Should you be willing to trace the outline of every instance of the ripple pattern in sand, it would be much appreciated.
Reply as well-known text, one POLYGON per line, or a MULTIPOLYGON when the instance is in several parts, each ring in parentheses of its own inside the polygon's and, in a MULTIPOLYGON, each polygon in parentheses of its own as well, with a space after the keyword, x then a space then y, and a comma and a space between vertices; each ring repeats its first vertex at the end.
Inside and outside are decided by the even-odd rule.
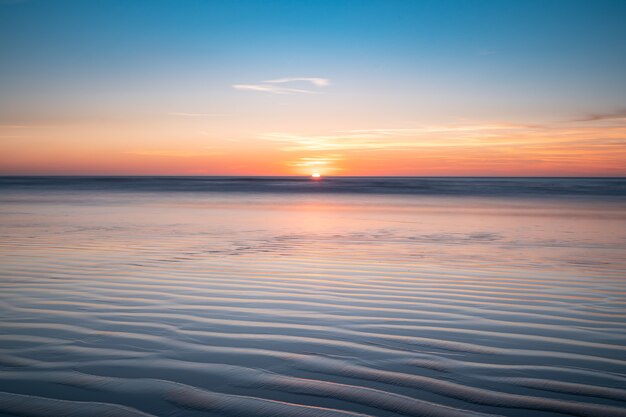
MULTIPOLYGON (((460 265, 408 255, 418 239, 384 234, 311 235, 255 234, 233 236, 199 234, 176 228, 158 229, 129 238, 124 227, 95 232, 87 229, 65 234, 35 226, 39 233, 6 233, 0 247, 2 265, 0 279, 0 415, 17 416, 369 416, 459 417, 470 416, 566 416, 595 417, 626 416, 626 285, 619 269, 598 266, 546 268, 483 261, 460 265)), ((498 239, 480 239, 491 246, 498 239)), ((450 243, 429 241, 430 246, 450 243)))

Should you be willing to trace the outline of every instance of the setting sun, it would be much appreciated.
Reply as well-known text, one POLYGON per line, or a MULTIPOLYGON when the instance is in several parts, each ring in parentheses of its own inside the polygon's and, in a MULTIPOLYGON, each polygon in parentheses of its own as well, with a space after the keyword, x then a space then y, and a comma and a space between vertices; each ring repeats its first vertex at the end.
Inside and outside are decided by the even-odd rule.
POLYGON ((321 178, 321 174, 316 172, 314 173, 312 173, 311 176, 313 178, 321 178))

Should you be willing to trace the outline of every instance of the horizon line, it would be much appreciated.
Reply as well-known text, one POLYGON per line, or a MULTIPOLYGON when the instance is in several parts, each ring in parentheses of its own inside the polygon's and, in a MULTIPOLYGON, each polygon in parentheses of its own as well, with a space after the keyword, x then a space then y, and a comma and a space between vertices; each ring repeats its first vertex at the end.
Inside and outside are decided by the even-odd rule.
MULTIPOLYGON (((310 178, 312 175, 230 175, 208 174, 192 174, 188 175, 182 174, 0 174, 0 178, 25 178, 30 177, 73 178, 147 178, 156 177, 179 178, 281 178, 310 178)), ((492 176, 488 175, 324 175, 320 178, 482 178, 509 178, 532 179, 626 179, 626 175, 622 176, 608 176, 598 175, 576 176, 557 176, 547 175, 543 176, 539 175, 531 176, 505 175, 496 175, 492 176)))

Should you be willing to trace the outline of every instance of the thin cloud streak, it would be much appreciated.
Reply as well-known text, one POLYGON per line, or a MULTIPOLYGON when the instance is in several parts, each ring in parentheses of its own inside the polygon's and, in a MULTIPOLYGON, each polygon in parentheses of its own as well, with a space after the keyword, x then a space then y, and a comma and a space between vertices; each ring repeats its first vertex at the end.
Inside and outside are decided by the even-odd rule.
POLYGON ((309 82, 318 87, 323 87, 327 86, 331 83, 328 79, 315 77, 286 77, 288 78, 283 78, 272 80, 263 81, 266 83, 277 84, 302 81, 305 82, 309 82))
POLYGON ((344 170, 336 165, 345 159, 341 154, 330 154, 328 155, 318 155, 301 157, 295 160, 290 161, 286 163, 287 166, 296 169, 300 172, 306 174, 315 172, 319 172, 326 174, 344 170))
POLYGON ((571 154, 583 149, 594 149, 605 152, 622 152, 626 138, 626 123, 608 126, 598 123, 598 125, 574 126, 570 123, 542 126, 500 123, 490 124, 433 126, 393 129, 363 129, 340 131, 322 135, 305 135, 289 133, 268 133, 260 135, 260 139, 275 142, 279 145, 279 150, 287 152, 328 152, 409 151, 445 149, 482 150, 490 152, 499 149, 509 151, 513 153, 526 151, 571 154))
POLYGON ((588 122, 608 120, 615 120, 626 119, 626 108, 620 109, 613 112, 599 113, 593 113, 581 118, 572 120, 572 121, 577 122, 588 122))
POLYGON ((288 162, 287 165, 297 167, 313 167, 326 166, 338 161, 345 159, 340 155, 334 154, 332 155, 317 156, 307 157, 302 157, 295 161, 288 162))
POLYGON ((247 91, 264 92, 276 94, 316 94, 319 92, 306 89, 289 87, 283 86, 283 84, 296 83, 309 83, 318 88, 328 86, 330 83, 328 79, 316 77, 288 77, 277 79, 264 81, 263 83, 257 84, 236 84, 231 86, 235 89, 242 91, 247 91))
POLYGON ((308 90, 282 87, 271 85, 267 85, 259 84, 261 85, 249 84, 238 84, 232 86, 235 90, 248 91, 265 92, 277 94, 290 94, 295 93, 312 94, 316 94, 316 92, 308 90))

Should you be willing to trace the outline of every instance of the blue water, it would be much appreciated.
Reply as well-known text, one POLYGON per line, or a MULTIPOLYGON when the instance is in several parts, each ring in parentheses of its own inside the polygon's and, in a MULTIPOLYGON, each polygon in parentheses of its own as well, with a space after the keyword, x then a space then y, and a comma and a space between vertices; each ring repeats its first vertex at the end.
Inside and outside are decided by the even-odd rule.
POLYGON ((105 177, 23 176, 21 177, 0 177, 0 191, 35 190, 150 192, 160 191, 175 192, 224 192, 269 193, 333 193, 461 196, 474 196, 573 197, 580 196, 617 197, 626 197, 626 178, 528 178, 442 177, 327 177, 317 180, 306 177, 230 177, 126 176, 105 177))

